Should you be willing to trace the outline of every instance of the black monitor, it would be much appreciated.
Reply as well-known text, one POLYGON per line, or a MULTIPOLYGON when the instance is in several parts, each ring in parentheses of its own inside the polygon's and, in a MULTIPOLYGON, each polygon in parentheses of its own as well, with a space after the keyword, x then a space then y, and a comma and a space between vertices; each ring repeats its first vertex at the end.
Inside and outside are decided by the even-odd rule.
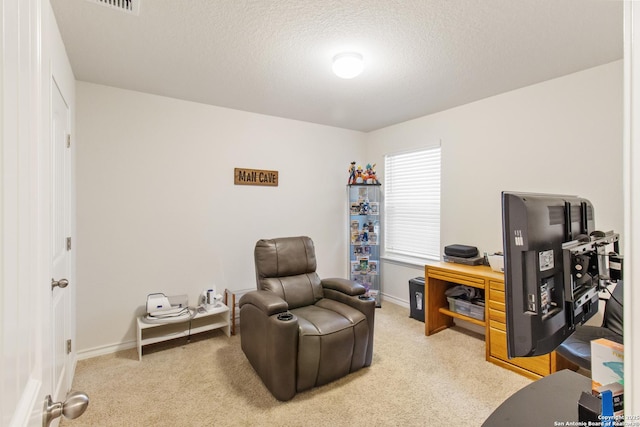
POLYGON ((574 331, 576 325, 584 323, 597 312, 600 281, 604 276, 601 249, 610 243, 617 242, 617 234, 596 232, 593 206, 588 200, 575 196, 502 192, 502 210, 505 286, 505 299, 508 358, 534 356, 550 353, 574 331))

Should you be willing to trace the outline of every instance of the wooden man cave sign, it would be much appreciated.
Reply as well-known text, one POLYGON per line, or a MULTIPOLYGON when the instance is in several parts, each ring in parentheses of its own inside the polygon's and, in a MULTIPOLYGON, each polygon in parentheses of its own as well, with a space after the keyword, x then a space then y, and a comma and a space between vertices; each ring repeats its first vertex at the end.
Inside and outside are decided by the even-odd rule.
POLYGON ((278 186, 278 171, 264 170, 254 169, 234 168, 234 185, 246 185, 269 186, 278 186))

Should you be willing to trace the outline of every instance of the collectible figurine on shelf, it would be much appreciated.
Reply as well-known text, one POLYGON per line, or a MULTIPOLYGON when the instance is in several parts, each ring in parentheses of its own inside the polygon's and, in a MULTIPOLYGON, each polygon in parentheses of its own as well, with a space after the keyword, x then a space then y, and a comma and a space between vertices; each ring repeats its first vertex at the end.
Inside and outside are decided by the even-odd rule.
POLYGON ((360 203, 360 215, 369 215, 370 211, 370 204, 368 199, 366 199, 360 203))
POLYGON ((356 175, 355 177, 356 171, 356 163, 357 162, 353 161, 350 163, 349 174, 348 185, 351 185, 356 183, 356 175))
POLYGON ((376 174, 375 168, 376 164, 367 164, 365 170, 359 164, 356 168, 356 161, 351 161, 349 169, 349 174, 348 185, 359 184, 379 184, 376 174))
POLYGON ((375 168, 376 164, 370 165, 372 164, 367 164, 365 174, 365 182, 368 184, 378 184, 378 181, 376 175, 375 168))
POLYGON ((368 184, 369 176, 369 172, 371 168, 371 164, 367 164, 363 173, 363 182, 366 184, 368 184))
POLYGON ((369 229, 368 225, 364 224, 362 228, 361 239, 362 242, 368 242, 369 230, 369 229))
POLYGON ((355 183, 358 184, 363 184, 364 182, 363 175, 363 171, 362 166, 358 165, 355 172, 355 183))

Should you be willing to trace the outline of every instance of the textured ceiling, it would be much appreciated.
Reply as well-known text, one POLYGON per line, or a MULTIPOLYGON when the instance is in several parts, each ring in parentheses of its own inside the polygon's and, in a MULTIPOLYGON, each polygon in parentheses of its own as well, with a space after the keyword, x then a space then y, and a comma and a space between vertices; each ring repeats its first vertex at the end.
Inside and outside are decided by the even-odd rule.
POLYGON ((364 131, 369 131, 623 58, 623 2, 614 0, 141 0, 139 16, 131 15, 82 0, 51 0, 75 76, 79 80, 247 111, 364 131), (365 57, 365 72, 353 80, 342 80, 331 73, 331 57, 344 50, 356 50, 365 57))

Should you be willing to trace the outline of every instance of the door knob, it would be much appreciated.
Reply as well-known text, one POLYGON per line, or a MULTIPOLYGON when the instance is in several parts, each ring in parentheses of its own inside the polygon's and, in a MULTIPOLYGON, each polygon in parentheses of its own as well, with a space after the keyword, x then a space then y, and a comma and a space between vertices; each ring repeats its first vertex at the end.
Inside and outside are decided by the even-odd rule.
POLYGON ((52 278, 51 284, 52 290, 57 286, 58 287, 63 288, 67 287, 69 283, 67 279, 61 279, 58 281, 57 281, 52 278))
POLYGON ((63 415, 68 419, 74 419, 82 415, 88 407, 89 402, 89 398, 87 394, 82 392, 74 392, 69 394, 64 402, 58 402, 54 403, 50 394, 45 399, 43 414, 43 427, 48 427, 53 420, 63 415))

